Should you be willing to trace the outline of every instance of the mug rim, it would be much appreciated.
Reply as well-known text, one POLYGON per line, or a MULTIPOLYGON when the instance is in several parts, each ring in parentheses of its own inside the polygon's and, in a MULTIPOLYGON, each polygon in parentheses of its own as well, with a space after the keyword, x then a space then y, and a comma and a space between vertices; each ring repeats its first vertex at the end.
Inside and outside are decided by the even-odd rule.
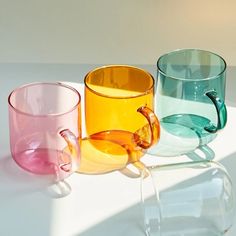
POLYGON ((153 76, 147 71, 138 67, 129 65, 117 64, 112 64, 110 65, 106 65, 98 67, 90 71, 85 75, 84 80, 85 87, 92 92, 97 95, 103 97, 111 98, 116 99, 127 99, 139 97, 143 96, 150 93, 153 88, 154 90, 154 87, 155 81, 153 76), (108 68, 125 68, 134 69, 143 72, 148 75, 149 79, 150 78, 152 82, 151 88, 150 86, 146 91, 141 93, 141 94, 129 96, 116 96, 108 95, 98 92, 91 88, 90 87, 87 83, 87 80, 90 75, 95 72, 101 70, 105 69, 108 68))
POLYGON ((35 82, 31 83, 25 84, 16 88, 9 94, 8 99, 8 104, 14 111, 23 115, 35 117, 41 117, 62 116, 69 113, 77 108, 81 102, 81 96, 79 92, 74 88, 68 85, 64 84, 60 82, 35 82), (74 106, 67 111, 65 112, 58 113, 42 114, 41 115, 39 114, 35 115, 27 112, 25 112, 17 108, 13 105, 11 101, 12 95, 20 90, 29 87, 37 85, 51 85, 56 86, 63 87, 72 91, 78 96, 78 100, 74 106))
POLYGON ((176 80, 189 81, 197 81, 210 80, 218 77, 223 74, 226 70, 227 66, 227 64, 224 58, 218 54, 210 51, 208 50, 201 49, 195 48, 182 48, 174 50, 163 54, 158 58, 157 63, 157 68, 160 73, 165 76, 176 80), (208 53, 216 56, 221 59, 222 62, 224 67, 221 72, 216 75, 210 77, 199 79, 194 79, 194 78, 190 80, 185 78, 179 77, 171 76, 164 72, 160 67, 159 63, 162 58, 168 55, 174 54, 182 51, 196 51, 208 53))

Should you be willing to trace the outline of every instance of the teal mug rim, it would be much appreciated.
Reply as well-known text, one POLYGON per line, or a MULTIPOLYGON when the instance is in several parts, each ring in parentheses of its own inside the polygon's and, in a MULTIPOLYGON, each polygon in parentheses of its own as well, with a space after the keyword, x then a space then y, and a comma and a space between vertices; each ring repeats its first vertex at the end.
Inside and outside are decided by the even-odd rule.
POLYGON ((196 81, 209 80, 214 79, 221 76, 221 75, 225 73, 227 66, 227 64, 224 58, 218 54, 207 50, 195 48, 185 48, 183 49, 177 49, 166 53, 161 55, 158 59, 157 62, 157 66, 158 72, 159 72, 163 75, 169 78, 176 79, 176 80, 189 81, 189 79, 182 78, 180 77, 176 77, 169 75, 166 73, 161 69, 159 64, 161 59, 168 55, 175 54, 179 52, 186 51, 196 51, 208 53, 212 55, 214 55, 219 58, 222 62, 224 67, 223 68, 221 72, 216 75, 210 77, 199 79, 191 79, 191 81, 196 81))

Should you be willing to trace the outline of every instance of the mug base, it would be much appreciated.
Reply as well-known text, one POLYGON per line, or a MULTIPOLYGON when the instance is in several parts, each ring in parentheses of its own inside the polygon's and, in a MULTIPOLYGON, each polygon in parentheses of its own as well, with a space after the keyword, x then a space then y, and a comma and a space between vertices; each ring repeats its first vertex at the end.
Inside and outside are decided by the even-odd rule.
MULTIPOLYGON (((65 164, 63 166, 63 172, 65 173, 61 173, 62 171, 60 167, 60 165, 64 163, 66 159, 70 161, 70 158, 68 154, 64 152, 57 150, 41 148, 37 149, 30 149, 23 151, 24 152, 14 154, 13 157, 17 164, 25 170, 35 174, 44 175, 54 175, 59 176, 63 175, 68 175, 64 169, 65 169, 65 164)), ((68 167, 68 173, 71 167, 68 167)))
POLYGON ((148 150, 148 154, 159 156, 170 156, 168 157, 176 156, 180 156, 191 152, 201 146, 206 145, 212 141, 216 136, 215 132, 214 134, 208 132, 203 128, 211 125, 210 120, 204 117, 193 114, 176 114, 169 116, 165 117, 160 120, 160 124, 162 129, 160 140, 158 144, 148 150))

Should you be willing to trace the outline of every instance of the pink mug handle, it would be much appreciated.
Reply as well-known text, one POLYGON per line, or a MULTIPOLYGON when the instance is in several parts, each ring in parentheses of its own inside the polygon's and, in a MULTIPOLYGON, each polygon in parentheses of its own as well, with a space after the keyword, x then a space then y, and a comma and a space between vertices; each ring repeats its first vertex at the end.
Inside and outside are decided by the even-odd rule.
POLYGON ((77 170, 78 170, 80 163, 80 159, 81 155, 80 154, 80 147, 77 139, 75 135, 68 129, 64 129, 59 132, 59 134, 63 137, 66 142, 68 146, 68 149, 70 153, 69 157, 69 161, 63 162, 65 163, 60 164, 59 168, 64 171, 67 172, 74 172, 77 170))

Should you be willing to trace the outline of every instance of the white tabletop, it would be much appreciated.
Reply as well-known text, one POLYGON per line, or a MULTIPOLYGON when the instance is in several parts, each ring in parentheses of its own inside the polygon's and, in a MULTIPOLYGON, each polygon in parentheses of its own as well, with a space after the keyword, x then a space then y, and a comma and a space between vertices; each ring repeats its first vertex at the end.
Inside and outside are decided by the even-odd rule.
MULTIPOLYGON (((66 81, 77 88, 83 95, 83 78, 88 71, 96 67, 95 65, 37 64, 0 64, 0 101, 1 113, 0 124, 1 128, 0 141, 0 235, 15 236, 15 235, 34 236, 99 236, 107 235, 118 236, 123 235, 136 236, 140 236, 144 235, 141 207, 140 206, 140 180, 137 178, 130 178, 117 171, 108 174, 94 175, 73 174, 66 180, 72 190, 70 194, 64 197, 57 198, 56 194, 52 194, 47 187, 47 181, 39 176, 33 175, 20 169, 11 158, 9 141, 7 98, 10 92, 15 88, 26 83, 41 81, 66 81)), ((236 68, 228 68, 227 83, 226 102, 228 110, 228 122, 226 127, 209 146, 215 151, 215 160, 220 161, 227 169, 232 178, 234 184, 236 187, 236 172, 234 171, 236 164, 236 150, 234 130, 236 130, 236 83, 234 79, 236 75, 236 68)), ((150 156, 143 157, 144 162, 154 164, 167 161, 182 160, 183 157, 168 159, 150 156)), ((156 76, 155 65, 143 65, 142 68, 146 69, 156 76)), ((225 235, 230 236, 236 235, 236 225, 225 235)))

